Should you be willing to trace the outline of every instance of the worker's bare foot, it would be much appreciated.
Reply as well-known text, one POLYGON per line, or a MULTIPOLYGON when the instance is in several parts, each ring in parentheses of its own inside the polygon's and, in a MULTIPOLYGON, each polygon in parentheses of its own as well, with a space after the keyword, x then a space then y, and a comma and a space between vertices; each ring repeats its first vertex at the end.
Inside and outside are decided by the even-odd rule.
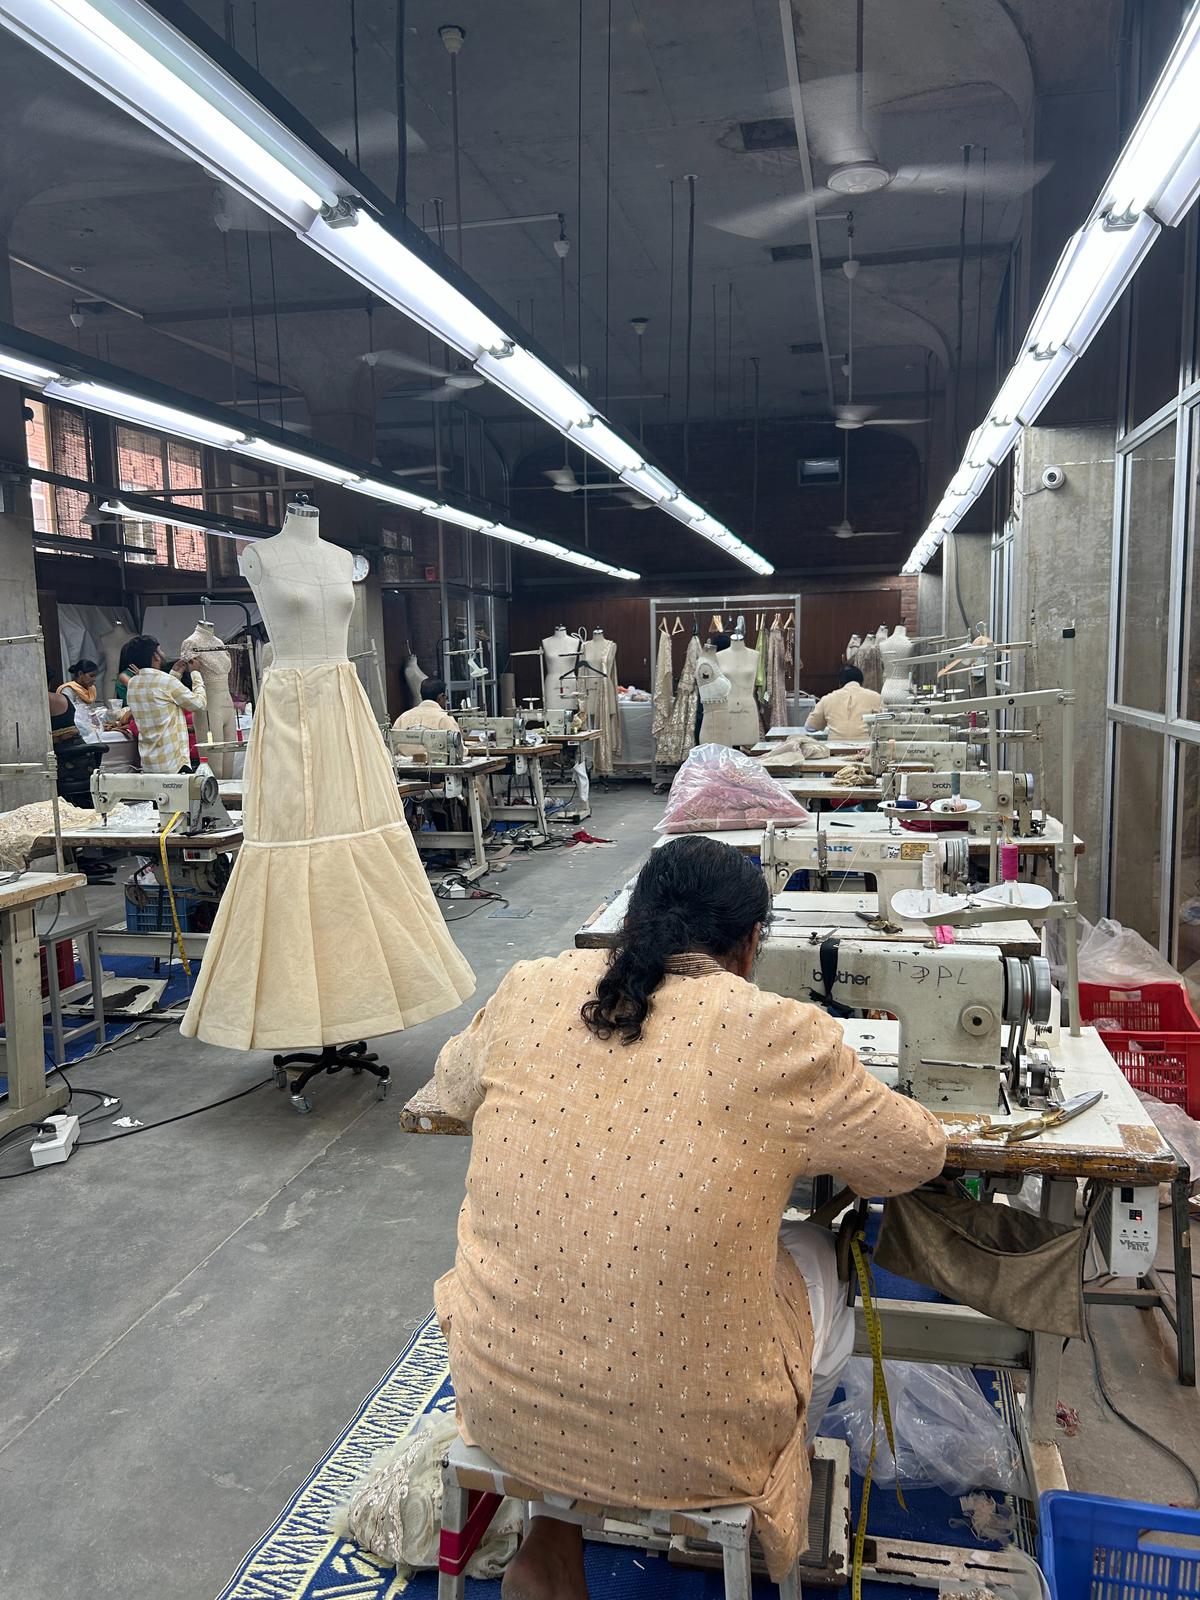
POLYGON ((589 1600, 584 1570, 582 1532, 578 1526, 547 1517, 531 1518, 528 1532, 517 1553, 505 1571, 501 1586, 502 1600, 589 1600))

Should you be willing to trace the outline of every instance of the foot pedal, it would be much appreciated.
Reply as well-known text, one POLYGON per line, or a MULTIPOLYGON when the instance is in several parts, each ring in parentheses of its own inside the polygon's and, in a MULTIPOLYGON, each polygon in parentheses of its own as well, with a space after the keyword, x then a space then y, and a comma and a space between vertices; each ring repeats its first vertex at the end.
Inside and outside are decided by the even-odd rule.
MULTIPOLYGON (((844 1441, 818 1438, 811 1467, 812 1487, 809 1507, 807 1549, 799 1558, 799 1574, 802 1585, 839 1588, 846 1583, 850 1568, 851 1527, 850 1522, 850 1450, 844 1441)), ((667 1560, 676 1565, 719 1569, 723 1565, 720 1547, 707 1542, 677 1535, 672 1538, 667 1560)), ((752 1572, 757 1576, 768 1576, 758 1539, 751 1537, 752 1572)))

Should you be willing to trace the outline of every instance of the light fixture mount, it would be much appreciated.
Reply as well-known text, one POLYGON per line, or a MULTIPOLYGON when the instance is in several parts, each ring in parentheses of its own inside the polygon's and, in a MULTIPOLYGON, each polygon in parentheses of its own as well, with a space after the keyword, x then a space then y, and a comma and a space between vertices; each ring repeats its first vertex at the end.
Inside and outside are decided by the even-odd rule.
POLYGON ((888 186, 894 175, 877 160, 860 160, 846 163, 834 169, 826 179, 826 186, 836 193, 850 195, 864 195, 876 192, 888 186))

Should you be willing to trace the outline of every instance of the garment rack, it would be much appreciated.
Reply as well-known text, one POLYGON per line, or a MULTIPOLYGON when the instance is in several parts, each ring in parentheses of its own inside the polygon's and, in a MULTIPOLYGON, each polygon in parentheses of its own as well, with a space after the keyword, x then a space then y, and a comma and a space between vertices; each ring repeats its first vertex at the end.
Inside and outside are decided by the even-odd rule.
MULTIPOLYGON (((654 597, 650 599, 650 661, 652 679, 656 659, 659 616, 673 612, 694 612, 698 621, 699 612, 724 613, 732 609, 735 615, 759 608, 777 608, 780 612, 791 611, 794 624, 793 651, 793 680, 788 696, 797 694, 799 667, 801 656, 801 596, 797 593, 770 593, 766 594, 715 594, 687 597, 654 597)), ((651 784, 657 784, 659 777, 659 763, 656 746, 652 753, 651 784)))

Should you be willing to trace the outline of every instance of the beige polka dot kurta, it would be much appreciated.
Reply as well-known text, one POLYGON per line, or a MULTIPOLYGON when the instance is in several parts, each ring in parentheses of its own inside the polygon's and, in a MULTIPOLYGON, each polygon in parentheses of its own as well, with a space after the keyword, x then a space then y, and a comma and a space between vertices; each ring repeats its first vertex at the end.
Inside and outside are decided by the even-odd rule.
POLYGON ((810 1484, 803 1426, 811 1384, 812 1329, 804 1281, 776 1235, 795 1178, 831 1173, 871 1196, 903 1192, 941 1172, 946 1140, 935 1117, 871 1079, 830 1018, 816 1008, 763 992, 701 957, 698 973, 669 975, 657 994, 642 1040, 631 1046, 595 1038, 579 1017, 605 966, 605 952, 573 951, 515 966, 468 1028, 444 1047, 436 1067, 439 1102, 472 1122, 474 1139, 454 1269, 438 1283, 436 1295, 464 1432, 507 1470, 544 1489, 611 1505, 674 1509, 750 1501, 771 1573, 778 1581, 802 1548, 810 1484))

